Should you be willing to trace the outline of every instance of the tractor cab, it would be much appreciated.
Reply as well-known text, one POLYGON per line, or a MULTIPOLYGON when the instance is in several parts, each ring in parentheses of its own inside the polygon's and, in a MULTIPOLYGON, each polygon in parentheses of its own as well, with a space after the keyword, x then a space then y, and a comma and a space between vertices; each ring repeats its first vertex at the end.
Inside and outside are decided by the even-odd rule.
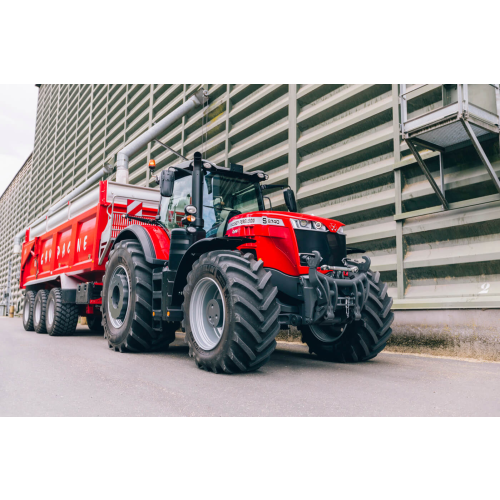
MULTIPOLYGON (((192 161, 181 164, 163 175, 171 178, 173 185, 170 196, 162 196, 159 212, 159 219, 169 231, 178 228, 188 227, 196 221, 196 215, 202 213, 203 225, 200 229, 204 230, 207 238, 225 236, 229 221, 235 216, 250 212, 261 211, 265 208, 260 184, 267 176, 261 172, 246 174, 235 165, 230 170, 204 161, 201 186, 202 193, 200 206, 195 206, 193 200, 193 190, 198 188, 193 185, 192 161)), ((170 190, 165 193, 170 195, 170 190)))

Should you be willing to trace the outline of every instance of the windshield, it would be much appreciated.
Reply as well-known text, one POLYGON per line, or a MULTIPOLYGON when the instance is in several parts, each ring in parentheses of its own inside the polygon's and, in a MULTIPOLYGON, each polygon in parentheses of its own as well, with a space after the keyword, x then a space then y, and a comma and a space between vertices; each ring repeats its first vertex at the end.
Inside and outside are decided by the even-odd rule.
MULTIPOLYGON (((226 221, 238 214, 262 210, 264 209, 259 184, 245 179, 208 172, 205 176, 203 186, 203 216, 205 223, 204 228, 207 233, 207 237, 216 236, 222 236, 226 225, 226 221)), ((168 198, 162 198, 160 213, 162 222, 170 229, 182 227, 181 221, 185 216, 184 208, 192 203, 192 176, 188 175, 176 180, 172 197, 168 198)))

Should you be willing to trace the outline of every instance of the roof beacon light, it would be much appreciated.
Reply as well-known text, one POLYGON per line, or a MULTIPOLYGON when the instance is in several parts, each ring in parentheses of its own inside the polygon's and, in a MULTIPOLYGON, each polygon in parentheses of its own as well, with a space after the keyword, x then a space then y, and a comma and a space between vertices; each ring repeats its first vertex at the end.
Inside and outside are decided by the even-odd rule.
POLYGON ((156 167, 156 161, 153 159, 151 159, 149 163, 149 167, 151 174, 152 174, 156 167))

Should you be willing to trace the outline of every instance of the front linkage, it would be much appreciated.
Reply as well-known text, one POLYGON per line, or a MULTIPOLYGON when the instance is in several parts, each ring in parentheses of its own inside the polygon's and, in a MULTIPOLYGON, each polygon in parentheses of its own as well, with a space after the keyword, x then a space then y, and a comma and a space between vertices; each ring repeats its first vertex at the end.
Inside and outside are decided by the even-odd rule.
POLYGON ((300 277, 300 283, 303 293, 302 317, 296 323, 305 325, 318 324, 325 326, 361 320, 362 311, 367 301, 370 286, 367 275, 371 262, 368 257, 363 257, 364 263, 358 263, 345 259, 346 267, 323 266, 319 269, 333 272, 328 274, 319 273, 318 269, 322 259, 318 251, 314 251, 308 259, 309 275, 300 277), (342 278, 333 277, 344 273, 348 275, 342 278))

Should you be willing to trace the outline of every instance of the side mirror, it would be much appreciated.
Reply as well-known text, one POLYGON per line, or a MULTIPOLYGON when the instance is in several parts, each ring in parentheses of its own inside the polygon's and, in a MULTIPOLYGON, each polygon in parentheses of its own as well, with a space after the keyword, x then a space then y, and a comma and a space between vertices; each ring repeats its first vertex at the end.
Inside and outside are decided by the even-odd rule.
POLYGON ((160 178, 160 192, 162 197, 171 197, 173 193, 175 180, 175 172, 170 170, 162 170, 160 178))
POLYGON ((295 195, 292 189, 288 189, 283 192, 283 193, 285 201, 286 206, 287 206, 289 212, 297 213, 299 211, 298 210, 296 202, 295 195))

